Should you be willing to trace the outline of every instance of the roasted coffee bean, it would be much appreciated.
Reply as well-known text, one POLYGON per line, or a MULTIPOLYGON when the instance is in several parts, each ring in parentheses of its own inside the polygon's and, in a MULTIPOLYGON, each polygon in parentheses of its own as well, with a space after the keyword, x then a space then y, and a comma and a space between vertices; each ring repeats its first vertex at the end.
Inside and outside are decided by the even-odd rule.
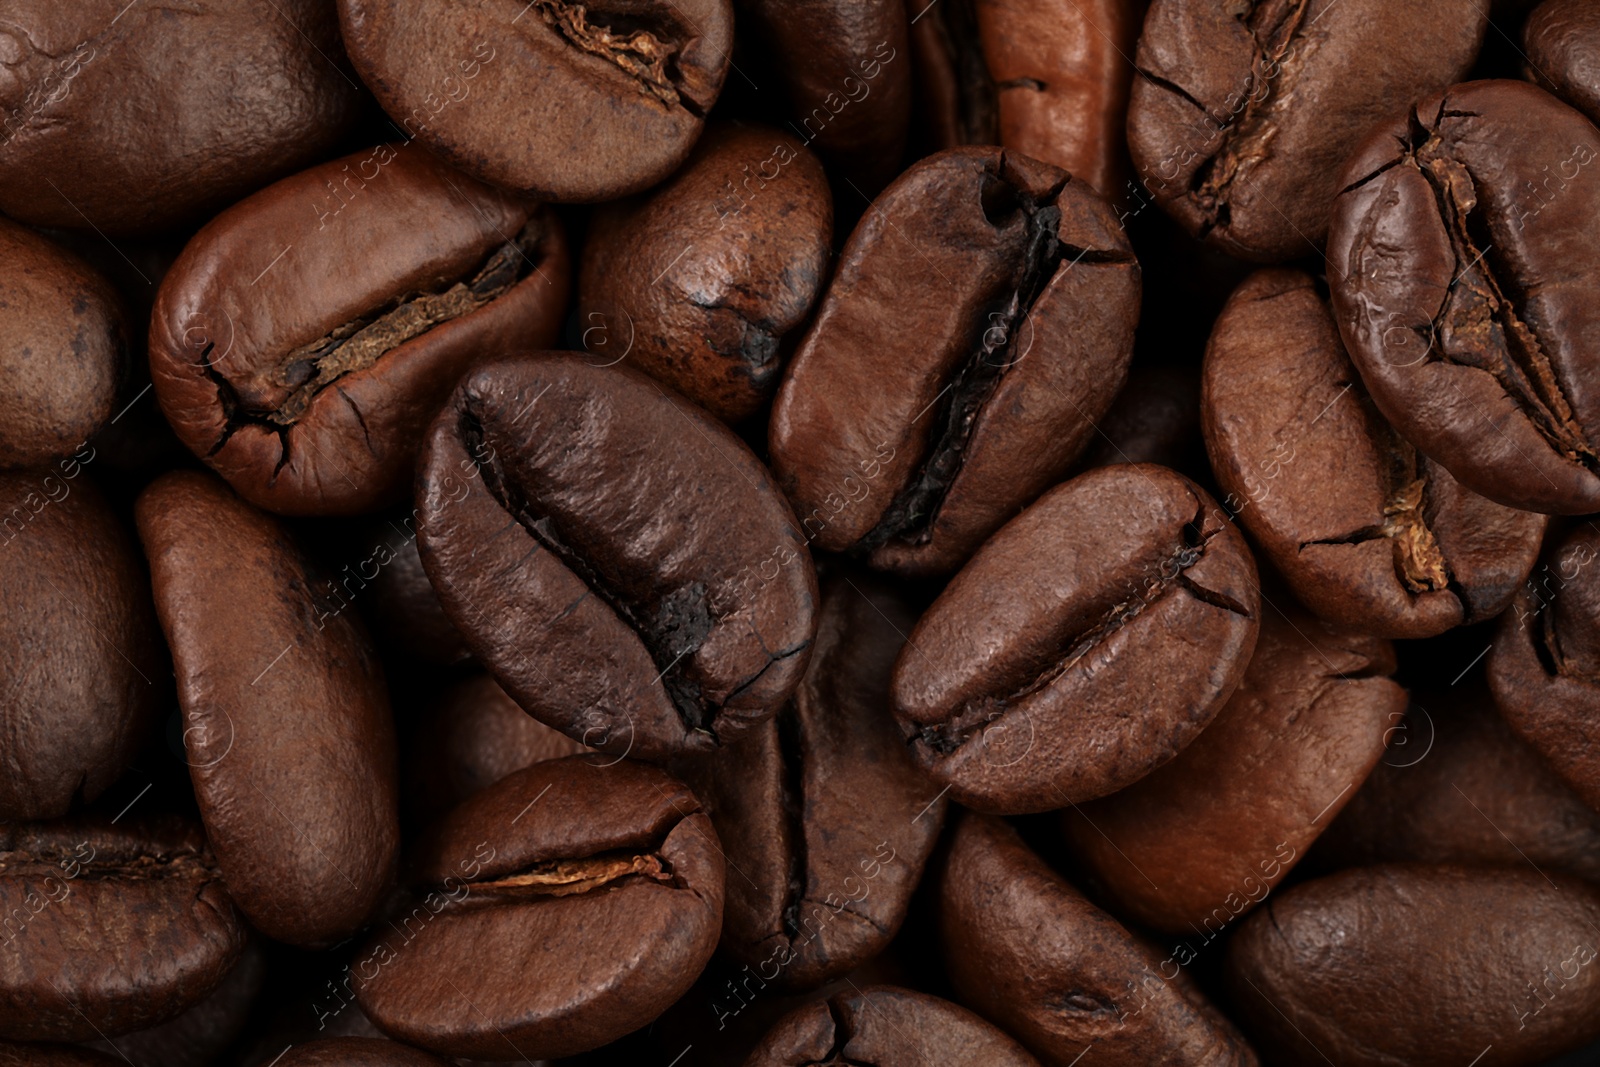
POLYGON ((1592 566, 1600 555, 1600 532, 1586 522, 1555 542, 1501 620, 1488 659, 1488 679, 1498 708, 1513 730, 1537 750, 1590 807, 1600 812, 1600 733, 1595 726, 1594 712, 1600 697, 1600 568, 1592 566))
POLYGON ((1600 257, 1583 235, 1600 209, 1600 180, 1583 168, 1600 156, 1600 134, 1583 116, 1534 86, 1508 80, 1468 83, 1419 101, 1409 114, 1376 130, 1346 165, 1329 233, 1328 254, 1333 306, 1346 347, 1376 405, 1405 439, 1443 466, 1464 486, 1510 507, 1574 515, 1600 510, 1600 375, 1600 349, 1600 257))
POLYGON ((1379 413, 1351 365, 1324 299, 1310 276, 1298 271, 1275 269, 1256 272, 1235 292, 1213 329, 1204 367, 1202 414, 1208 451, 1227 506, 1303 603, 1335 624, 1386 637, 1418 638, 1494 617, 1506 608, 1537 559, 1546 523, 1544 517, 1498 505, 1461 486, 1443 467, 1421 454, 1379 413))
POLYGON ((939 927, 947 973, 964 1002, 1017 1038, 1051 1067, 1065 1067, 1091 1046, 1096 1060, 1107 1065, 1206 1064, 1215 1067, 1253 1067, 1257 1059, 1230 1024, 1194 989, 1178 963, 1140 941, 1048 867, 1003 820, 967 814, 957 821, 938 886, 939 927))
POLYGON ((1356 1067, 1401 1064, 1421 1066, 1472 1063, 1488 1067, 1534 1064, 1600 1037, 1600 968, 1592 965, 1600 951, 1600 889, 1563 875, 1519 868, 1497 869, 1403 864, 1354 869, 1296 887, 1254 915, 1228 944, 1226 977, 1238 1009, 1264 1051, 1287 1063, 1331 1062, 1356 1067))
POLYGON ((1199 415, 1200 379, 1196 367, 1160 366, 1133 369, 1125 387, 1099 423, 1099 431, 1079 461, 1084 469, 1120 463, 1152 463, 1172 468, 1189 477, 1206 477, 1209 471, 1203 446, 1199 415))
POLYGON ((686 159, 723 84, 732 44, 733 16, 729 0, 599 0, 586 4, 563 0, 532 0, 525 4, 475 0, 438 9, 428 0, 339 0, 341 27, 353 64, 396 124, 447 161, 483 181, 558 202, 608 200, 647 188, 674 172, 686 159))
POLYGON ((1066 473, 1125 378, 1139 306, 1139 266, 1105 202, 1056 168, 995 148, 960 148, 941 153, 912 167, 881 196, 851 236, 829 290, 781 385, 769 428, 773 464, 809 539, 825 550, 865 553, 874 566, 906 573, 952 572, 1001 524, 1066 473))
POLYGON ((335 1038, 312 1042, 292 1048, 277 1063, 276 1067, 448 1067, 448 1062, 428 1053, 396 1042, 369 1038, 335 1038))
POLYGON ((957 575, 916 625, 896 665, 892 691, 895 714, 920 765, 959 802, 978 810, 1009 814, 1057 809, 1123 789, 1178 754, 1211 721, 1242 677, 1256 640, 1259 614, 1255 567, 1242 538, 1208 496, 1194 484, 1165 468, 1128 463, 1089 472, 1051 491, 998 532, 957 575))
POLYGON ((132 539, 83 470, 95 456, 92 447, 48 471, 0 473, 0 738, 0 820, 55 818, 96 798, 120 776, 152 729, 158 707, 168 697, 167 666, 142 561, 132 539))
POLYGON ((117 1057, 117 1062, 134 1067, 210 1067, 241 1034, 263 985, 266 969, 265 956, 257 943, 252 941, 220 984, 211 993, 177 1017, 149 1029, 89 1043, 89 1047, 117 1057))
POLYGON ((113 1067, 124 1062, 83 1047, 67 1044, 22 1044, 0 1041, 0 1067, 113 1067))
POLYGON ((1386 677, 1397 665, 1388 641, 1334 631, 1295 609, 1288 616, 1268 608, 1255 651, 1239 687, 1208 728, 1176 758, 1118 794, 1062 812, 1066 835, 1119 914, 1164 932, 1182 934, 1204 929, 1211 937, 1266 898, 1350 799, 1384 753, 1385 743, 1406 712, 1406 692, 1386 677))
POLYGON ((877 986, 839 994, 796 1010, 779 1022, 750 1057, 744 1067, 850 1067, 855 1064, 876 1067, 923 1067, 937 1063, 954 1067, 1037 1067, 1037 1061, 1010 1037, 963 1008, 932 996, 889 986, 877 986))
POLYGON ((1595 121, 1600 121, 1600 4, 1592 0, 1545 0, 1531 14, 1524 25, 1522 38, 1529 71, 1536 80, 1595 121))
POLYGON ((1475 0, 1261 0, 1229 5, 1194 0, 1153 0, 1139 42, 1128 124, 1129 144, 1138 177, 1165 210, 1190 233, 1243 259, 1279 261, 1317 253, 1327 231, 1329 203, 1343 187, 1338 168, 1374 126, 1425 94, 1437 92, 1464 76, 1476 57, 1487 26, 1487 7, 1475 0))
POLYGON ((832 202, 825 174, 815 158, 794 138, 762 126, 712 126, 681 171, 645 198, 598 209, 585 242, 580 281, 579 320, 592 362, 605 367, 624 360, 669 385, 730 423, 751 416, 775 389, 795 331, 809 314, 824 283, 832 234, 832 202))
POLYGON ((8 0, 0 41, 0 211, 24 222, 121 234, 155 232, 195 218, 326 154, 354 120, 363 97, 345 70, 334 14, 325 0, 187 0, 180 8, 115 0, 85 0, 64 6, 47 0, 8 0))
POLYGON ((113 1037, 166 1021, 193 1006, 220 984, 244 948, 246 935, 198 826, 174 819, 142 820, 135 814, 114 825, 102 816, 78 816, 52 822, 0 824, 0 932, 0 1039, 69 1041, 113 1037))
POLYGON ((774 717, 715 754, 709 764, 686 778, 708 806, 731 868, 744 874, 727 882, 723 951, 777 989, 811 988, 845 974, 879 954, 897 933, 944 820, 944 800, 910 760, 888 711, 890 673, 916 617, 888 586, 845 573, 831 582, 822 604, 811 662, 791 701, 774 717))
POLYGON ((344 597, 359 604, 383 651, 438 666, 452 666, 470 661, 471 655, 462 636, 447 617, 420 561, 414 514, 402 518, 375 520, 362 531, 356 563, 346 563, 338 581, 341 586, 349 586, 344 597))
POLYGON ((395 503, 407 493, 418 439, 454 382, 480 355, 513 347, 543 347, 555 338, 565 311, 570 271, 560 223, 546 209, 457 175, 414 146, 381 145, 287 178, 224 212, 190 242, 163 282, 150 329, 151 370, 162 409, 186 445, 258 506, 285 514, 353 514, 395 503))
POLYGON ((1064 169, 1113 202, 1127 192, 1125 125, 1133 71, 1128 60, 1139 32, 1142 0, 1052 0, 1022 5, 1001 0, 947 0, 941 3, 909 0, 922 122, 934 147, 995 144, 1064 169))
POLYGON ((410 870, 421 900, 359 953, 353 966, 361 1007, 383 1030, 402 1040, 449 1055, 500 1059, 566 1056, 597 1047, 653 1020, 689 988, 715 949, 723 908, 723 860, 711 823, 690 791, 662 771, 629 761, 602 768, 581 756, 536 764, 503 779, 456 808, 421 845, 410 870))
POLYGON ((352 613, 325 606, 325 592, 280 523, 243 503, 217 478, 196 472, 173 472, 154 482, 137 500, 136 517, 152 570, 157 610, 173 654, 184 726, 183 743, 203 822, 231 895, 256 927, 273 938, 306 946, 330 943, 357 930, 373 910, 393 874, 399 842, 394 730, 384 684, 369 643, 352 613))
POLYGON ((477 657, 518 703, 543 722, 598 750, 649 759, 710 750, 767 717, 792 693, 805 669, 815 631, 816 578, 798 527, 767 472, 737 437, 653 381, 625 367, 597 368, 576 355, 554 353, 486 361, 465 377, 430 430, 419 465, 419 548, 442 603, 477 657))

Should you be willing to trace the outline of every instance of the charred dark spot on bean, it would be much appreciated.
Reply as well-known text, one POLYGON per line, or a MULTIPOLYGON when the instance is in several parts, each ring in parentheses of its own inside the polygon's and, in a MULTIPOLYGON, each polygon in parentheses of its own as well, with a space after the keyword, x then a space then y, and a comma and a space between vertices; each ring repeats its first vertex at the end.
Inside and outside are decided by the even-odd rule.
POLYGON ((678 106, 703 119, 709 103, 690 92, 677 62, 685 47, 684 29, 662 17, 646 19, 637 7, 621 11, 596 10, 593 5, 576 4, 560 0, 533 0, 533 6, 543 21, 573 47, 611 63, 631 77, 640 91, 669 107, 678 106))
POLYGON ((133 856, 97 856, 87 860, 74 849, 0 852, 0 878, 69 878, 76 882, 90 882, 124 880, 208 880, 220 878, 220 874, 211 856, 199 852, 185 851, 170 853, 155 852, 133 856))

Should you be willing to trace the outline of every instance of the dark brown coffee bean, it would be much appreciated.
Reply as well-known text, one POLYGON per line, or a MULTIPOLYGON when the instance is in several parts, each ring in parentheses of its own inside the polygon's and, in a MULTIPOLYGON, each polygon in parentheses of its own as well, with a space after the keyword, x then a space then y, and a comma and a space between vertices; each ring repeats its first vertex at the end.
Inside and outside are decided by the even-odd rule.
POLYGON ((1038 1062, 1010 1037, 967 1010, 933 996, 888 986, 877 986, 840 994, 795 1010, 778 1023, 746 1062, 744 1067, 847 1067, 861 1063, 878 1067, 922 1067, 936 1063, 958 1067, 1037 1067, 1038 1062))
POLYGON ((1089 472, 1049 492, 986 543, 920 619, 895 667, 893 709, 919 764, 961 804, 1006 815, 1057 809, 1123 789, 1178 754, 1210 722, 1242 677, 1257 637, 1259 595, 1254 564, 1241 537, 1203 490, 1165 468, 1128 463, 1089 472))
POLYGON ((231 894, 256 927, 273 938, 306 946, 331 943, 359 928, 377 904, 393 873, 399 844, 394 730, 382 675, 354 615, 324 608, 324 593, 281 524, 239 500, 221 481, 199 472, 172 472, 153 483, 137 500, 136 516, 151 566, 158 613, 174 655, 186 757, 206 831, 231 894))
POLYGON ((448 1067, 449 1062, 423 1051, 391 1041, 367 1038, 335 1038, 311 1042, 291 1049, 277 1062, 276 1067, 448 1067))
POLYGON ((660 770, 629 762, 598 768, 589 757, 571 757, 527 767, 470 798, 442 821, 413 857, 412 878, 421 900, 358 954, 353 965, 361 1007, 381 1028, 402 1040, 449 1055, 499 1059, 556 1057, 586 1051, 629 1033, 655 1018, 688 989, 714 952, 723 913, 723 860, 712 825, 689 790, 660 770))
POLYGON ((889 675, 916 617, 888 587, 864 577, 844 574, 830 584, 822 605, 811 663, 792 700, 776 716, 717 753, 702 771, 687 778, 708 806, 731 867, 744 875, 728 880, 723 951, 778 989, 812 988, 847 973, 880 953, 897 933, 944 820, 944 800, 905 754, 903 741, 889 714, 889 675))
POLYGON ((784 357, 793 346, 793 332, 808 316, 825 280, 832 234, 832 203, 825 174, 816 159, 795 139, 766 127, 713 125, 680 172, 645 198, 598 209, 585 242, 580 281, 579 321, 592 362, 605 367, 624 360, 676 389, 727 422, 751 416, 776 388, 784 357))
POLYGON ((1600 210, 1600 181, 1583 169, 1600 157, 1600 134, 1583 116, 1534 86, 1508 80, 1466 83, 1420 101, 1409 114, 1375 131, 1346 165, 1328 236, 1333 307, 1345 344, 1377 407, 1402 435, 1467 487, 1509 507, 1574 515, 1600 510, 1600 378, 1595 336, 1600 335, 1600 257, 1581 236, 1600 210))
POLYGON ((0 1067, 112 1067, 125 1062, 83 1047, 64 1044, 22 1044, 0 1041, 0 1067))
POLYGON ((136 814, 114 825, 102 817, 74 817, 47 823, 0 824, 0 1039, 78 1041, 124 1034, 171 1019, 199 1002, 221 982, 245 946, 245 933, 198 827, 176 819, 141 821, 136 814))
POLYGON ((445 613, 423 567, 416 541, 415 514, 401 518, 375 520, 362 531, 356 563, 345 565, 337 584, 348 587, 344 598, 359 603, 381 649, 390 654, 416 659, 437 666, 455 666, 472 658, 464 639, 445 613))
POLYGON ((1355 793, 1382 756, 1389 734, 1405 715, 1406 692, 1386 677, 1397 666, 1388 641, 1335 632, 1298 610, 1286 616, 1268 608, 1244 679, 1210 726, 1176 758, 1118 794, 1062 812, 1062 829, 1119 914, 1166 933, 1215 935, 1268 896, 1355 793))
POLYGON ((1600 5, 1593 0, 1547 0, 1535 9, 1524 24, 1522 36, 1527 63, 1533 78, 1595 121, 1600 121, 1600 5))
POLYGON ((122 773, 150 732, 159 706, 168 697, 167 666, 143 565, 134 542, 82 469, 95 456, 92 448, 48 471, 0 473, 0 737, 0 820, 56 818, 100 795, 122 773))
POLYGON ((419 438, 455 380, 483 353, 549 344, 565 312, 570 273, 561 225, 547 210, 454 173, 414 146, 381 145, 287 178, 223 213, 190 242, 163 282, 152 320, 150 363, 161 407, 185 444, 258 506, 286 514, 355 514, 396 502, 407 493, 419 438))
POLYGON ((1253 1067, 1257 1059, 1230 1024, 1197 992, 1174 959, 1166 959, 1092 904, 1040 860, 1003 821, 987 816, 966 815, 957 821, 939 883, 939 928, 947 971, 963 1001, 1013 1035, 1051 1067, 1065 1067, 1091 1047, 1098 1062, 1110 1065, 1205 1064, 1215 1067, 1253 1067))
POLYGON ((571 354, 552 353, 483 362, 464 378, 430 431, 419 465, 419 544, 424 564, 446 610, 478 658, 516 701, 541 721, 600 751, 649 759, 711 750, 769 715, 791 694, 805 668, 815 630, 816 578, 794 517, 766 471, 745 446, 726 429, 652 380, 625 367, 598 368, 571 354))
POLYGON ((1120 463, 1150 463, 1170 467, 1190 477, 1206 478, 1209 474, 1200 427, 1200 376, 1194 366, 1158 366, 1132 369, 1127 383, 1098 425, 1099 430, 1079 461, 1084 469, 1120 463))
POLYGON ((1241 258, 1271 262, 1316 253, 1327 233, 1329 204, 1342 187, 1337 170, 1376 123, 1388 119, 1422 94, 1435 93, 1464 76, 1477 55, 1487 24, 1487 6, 1471 0, 1279 0, 1228 5, 1187 0, 1154 0, 1146 17, 1136 59, 1140 76, 1134 79, 1128 125, 1129 143, 1137 174, 1164 209, 1194 235, 1241 258))
POLYGON ((345 69, 334 14, 323 0, 189 0, 180 8, 122 0, 88 0, 64 6, 47 0, 9 0, 0 32, 0 210, 24 222, 121 234, 155 232, 194 218, 325 155, 355 119, 363 97, 345 69))
POLYGON ((734 22, 729 0, 600 0, 586 4, 560 0, 532 0, 523 4, 476 0, 439 10, 426 0, 339 0, 341 27, 354 66, 394 121, 446 161, 483 181, 558 202, 609 200, 647 188, 676 170, 689 153, 722 86, 729 64, 734 22))
POLYGON ((788 369, 773 411, 770 435, 773 464, 809 539, 824 549, 866 553, 874 566, 907 573, 942 573, 956 569, 990 533, 1064 474, 1088 440, 1125 377, 1139 306, 1139 266, 1105 202, 1056 168, 995 148, 961 148, 941 153, 912 167, 882 195, 852 235, 815 320, 788 369))
POLYGON ((1207 444, 1224 501, 1303 603, 1335 624, 1386 637, 1427 638, 1455 626, 1487 620, 1504 610, 1537 559, 1546 519, 1494 503, 1462 487, 1448 471, 1413 448, 1375 408, 1342 345, 1328 307, 1308 274, 1274 268, 1253 274, 1234 294, 1214 327, 1206 355, 1202 412, 1207 444))
POLYGON ((135 1067, 211 1067, 241 1034, 264 983, 266 968, 265 956, 256 942, 252 940, 222 982, 207 996, 175 1018, 152 1028, 88 1043, 88 1047, 116 1056, 118 1062, 135 1067))
POLYGON ((1253 916, 1228 945, 1226 977, 1239 1011, 1264 1051, 1287 1063, 1330 1062, 1358 1067, 1403 1063, 1425 1067, 1473 1063, 1483 1067, 1535 1064, 1600 1036, 1600 915, 1600 889, 1557 873, 1548 877, 1530 868, 1482 869, 1404 864, 1356 869, 1298 886, 1253 916))

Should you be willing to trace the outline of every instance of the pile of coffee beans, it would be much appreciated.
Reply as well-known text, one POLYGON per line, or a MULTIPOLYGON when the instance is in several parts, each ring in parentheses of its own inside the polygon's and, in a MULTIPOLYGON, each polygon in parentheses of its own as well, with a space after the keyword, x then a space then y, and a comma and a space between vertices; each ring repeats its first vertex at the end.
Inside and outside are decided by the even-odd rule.
POLYGON ((0 0, 0 1067, 1151 1067, 1504 1067, 1600 1063, 1600 0, 0 0))

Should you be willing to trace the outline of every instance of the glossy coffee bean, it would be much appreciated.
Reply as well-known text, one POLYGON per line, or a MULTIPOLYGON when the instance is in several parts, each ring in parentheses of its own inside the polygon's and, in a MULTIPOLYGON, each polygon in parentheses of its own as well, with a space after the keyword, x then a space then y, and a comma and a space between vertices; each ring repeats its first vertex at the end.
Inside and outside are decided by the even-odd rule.
POLYGON ((419 438, 457 378, 486 351, 545 345, 554 339, 565 311, 569 270, 562 227, 547 210, 454 173, 414 146, 381 145, 287 178, 221 214, 190 242, 163 282, 150 329, 151 370, 162 409, 184 443, 255 505, 286 514, 353 514, 395 503, 407 494, 419 438))
POLYGON ((580 277, 579 322, 591 362, 604 366, 622 360, 669 385, 727 422, 751 416, 776 388, 784 360, 825 281, 832 230, 832 202, 824 172, 814 156, 791 136, 764 127, 717 125, 709 129, 682 170, 643 199, 605 206, 595 213, 585 243, 580 277))
POLYGON ((910 574, 952 572, 1003 522, 1062 476, 1087 442, 1125 377, 1139 305, 1139 266, 1105 202, 1056 168, 995 148, 952 149, 916 164, 879 197, 852 235, 814 321, 789 367, 774 406, 769 434, 773 465, 809 539, 823 549, 866 554, 874 566, 910 574))
POLYGON ((1174 959, 1166 959, 1093 905, 1030 850, 1011 827, 990 816, 965 815, 957 822, 938 885, 939 930, 947 972, 963 1002, 1012 1034, 1051 1067, 1065 1067, 1088 1046, 1104 1064, 1196 1063, 1253 1067, 1257 1059, 1230 1024, 1199 994, 1174 959))
POLYGON ((324 155, 351 125, 363 98, 345 69, 334 14, 322 0, 188 0, 182 7, 100 0, 61 5, 45 0, 11 0, 0 35, 0 212, 24 222, 121 234, 154 232, 194 219, 324 155))
POLYGON ((0 473, 0 736, 5 737, 0 749, 0 820, 55 818, 96 798, 118 778, 148 737, 167 691, 167 667, 143 563, 131 537, 84 471, 95 455, 92 448, 48 470, 0 473))
POLYGON ((1600 258, 1580 233, 1600 210, 1600 182, 1584 181, 1584 168, 1600 158, 1600 134, 1583 116, 1538 88, 1519 82, 1482 80, 1424 98, 1407 114, 1376 130, 1344 168, 1329 233, 1328 254, 1333 307, 1344 342, 1376 406, 1406 439, 1450 471, 1462 485, 1509 507, 1574 515, 1600 510, 1600 461, 1592 438, 1600 431, 1600 353, 1594 341, 1600 319, 1600 258))
POLYGON ((391 920, 353 962, 361 1007, 383 1030, 402 1040, 449 1055, 499 1059, 558 1057, 596 1048, 653 1020, 687 990, 713 953, 722 919, 724 865, 714 829, 689 790, 660 770, 627 761, 599 768, 587 756, 537 764, 507 777, 459 806, 422 842, 410 868, 419 903, 391 920))
POLYGON ((1177 757, 1123 791, 1061 813, 1065 834, 1118 913, 1164 933, 1186 934, 1197 929, 1213 935, 1266 898, 1350 799, 1384 753, 1386 741, 1405 715, 1406 692, 1386 677, 1397 666, 1391 645, 1373 637, 1336 632, 1296 609, 1288 615, 1266 608, 1259 639, 1243 680, 1209 727, 1177 757))
POLYGON ((173 654, 184 727, 182 740, 202 818, 230 893, 255 927, 271 937, 306 947, 331 943, 357 930, 375 907, 393 874, 399 842, 394 730, 383 679, 355 615, 326 606, 326 582, 319 582, 281 524, 238 499, 219 479, 196 472, 173 472, 158 479, 138 499, 135 513, 151 566, 158 613, 173 654))
POLYGON ((1259 614, 1255 567, 1242 538, 1204 491, 1165 468, 1127 463, 1089 472, 1051 491, 999 531, 957 575, 919 621, 896 665, 892 692, 895 714, 920 765, 959 802, 978 810, 1010 814, 1058 809, 1122 789, 1178 755, 1211 721, 1242 677, 1256 640, 1259 614))
POLYGON ((1377 410, 1345 352, 1328 307, 1309 274, 1275 268, 1255 273, 1236 290, 1213 329, 1205 360, 1202 412, 1208 451, 1227 506, 1304 604, 1337 625, 1389 637, 1418 638, 1494 617, 1506 608, 1537 559, 1546 519, 1494 503, 1461 486, 1444 467, 1416 451, 1377 410))
POLYGON ((809 1067, 820 1064, 871 1064, 875 1067, 916 1067, 936 1063, 957 1067, 1037 1067, 1038 1061, 1006 1034, 965 1009, 930 995, 890 986, 877 986, 839 994, 803 1007, 782 1018, 745 1063, 745 1067, 809 1067))
POLYGON ((725 953, 776 989, 809 989, 841 976, 879 955, 898 931, 944 821, 944 800, 905 754, 903 741, 889 714, 889 676, 915 617, 888 586, 847 572, 829 583, 820 614, 816 643, 808 670, 790 702, 774 717, 716 753, 705 767, 687 772, 687 779, 707 804, 731 867, 744 876, 729 878, 722 944, 725 953))
POLYGON ((1528 68, 1534 79, 1593 120, 1600 119, 1600 4, 1590 0, 1545 0, 1528 17, 1522 32, 1523 47, 1528 68))
POLYGON ((75 817, 52 822, 0 824, 0 1033, 0 1039, 77 1041, 121 1035, 171 1019, 197 1003, 221 983, 245 946, 245 931, 223 886, 215 862, 198 827, 176 819, 143 821, 135 814, 113 825, 105 816, 75 817))
POLYGON ((485 361, 463 379, 430 431, 418 466, 419 548, 441 602, 473 652, 512 697, 539 720, 600 751, 649 759, 711 750, 769 715, 792 693, 805 668, 815 631, 816 578, 793 514, 761 464, 732 433, 655 382, 625 367, 599 368, 575 355, 553 353, 485 361))
POLYGON ((339 0, 341 27, 353 64, 395 123, 444 160, 483 181, 558 202, 607 200, 648 188, 682 165, 719 93, 729 65, 734 22, 729 0, 570 3, 565 0, 533 0, 525 5, 475 0, 437 11, 427 0, 339 0))
POLYGON ((1487 26, 1487 7, 1472 0, 1283 0, 1224 5, 1203 0, 1153 0, 1139 41, 1128 125, 1129 144, 1138 176, 1165 210, 1189 232, 1234 255, 1258 261, 1279 261, 1316 253, 1327 231, 1329 203, 1347 184, 1337 170, 1372 128, 1425 94, 1437 92, 1464 76, 1477 54, 1487 26))
POLYGON ((252 940, 222 982, 208 995, 176 1017, 148 1029, 87 1043, 89 1047, 116 1057, 118 1062, 133 1067, 207 1067, 218 1062, 243 1031, 266 979, 266 960, 258 941, 252 940))
POLYGON ((314 1041, 293 1048, 277 1063, 277 1067, 445 1067, 449 1062, 426 1052, 398 1043, 379 1039, 346 1037, 314 1041))
POLYGON ((1527 867, 1500 869, 1403 864, 1354 869, 1298 886, 1251 918, 1228 945, 1226 978, 1251 1036, 1282 1062, 1311 1062, 1320 1056, 1353 1067, 1402 1063, 1426 1067, 1473 1062, 1485 1067, 1535 1064, 1600 1036, 1600 904, 1600 889, 1560 874, 1544 875, 1527 867))

